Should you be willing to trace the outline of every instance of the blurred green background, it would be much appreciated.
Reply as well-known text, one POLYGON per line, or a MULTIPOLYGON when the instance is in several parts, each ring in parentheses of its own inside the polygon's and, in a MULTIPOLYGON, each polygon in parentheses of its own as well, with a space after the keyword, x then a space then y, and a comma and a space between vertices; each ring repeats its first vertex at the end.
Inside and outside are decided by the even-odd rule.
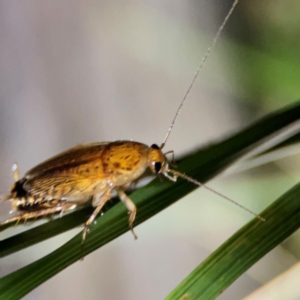
MULTIPOLYGON (((43 1, 32 0, 24 2, 2 1, 0 12, 0 139, 1 193, 7 193, 12 183, 10 172, 12 163, 18 162, 22 173, 40 162, 61 151, 80 143, 126 139, 131 139, 149 144, 161 143, 176 110, 207 48, 231 5, 231 1, 157 1, 153 0, 141 1, 43 1)), ((234 132, 267 113, 300 99, 300 84, 299 0, 254 1, 241 1, 234 13, 199 77, 177 122, 165 149, 174 151, 177 156, 234 132)), ((251 218, 247 213, 206 191, 198 190, 136 229, 139 239, 135 242, 128 233, 65 270, 26 296, 25 299, 162 299, 201 261, 251 218)), ((227 172, 209 185, 253 210, 259 212, 299 180, 300 155, 293 154, 279 160, 241 173, 227 172)), ((300 237, 297 233, 280 247, 276 248, 233 284, 218 299, 241 299, 298 262, 300 237)), ((0 273, 1 277, 49 253, 77 233, 78 229, 2 259, 0 273)), ((1 232, 1 239, 27 228, 27 225, 1 232)), ((0 210, 3 220, 10 207, 1 203, 0 210)))

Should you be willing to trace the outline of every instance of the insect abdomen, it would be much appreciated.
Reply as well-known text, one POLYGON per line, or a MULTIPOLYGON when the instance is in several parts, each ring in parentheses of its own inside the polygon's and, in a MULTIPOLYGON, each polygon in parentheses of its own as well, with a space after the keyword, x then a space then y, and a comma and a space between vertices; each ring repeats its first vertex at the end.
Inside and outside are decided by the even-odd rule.
MULTIPOLYGON (((15 183, 12 188, 11 191, 12 204, 12 208, 16 211, 26 211, 30 212, 37 211, 41 210, 42 206, 43 198, 33 196, 24 189, 24 184, 25 184, 27 180, 26 178, 22 178, 22 179, 16 182, 15 183)), ((48 207, 52 207, 57 205, 57 201, 48 201, 47 206, 48 207)))

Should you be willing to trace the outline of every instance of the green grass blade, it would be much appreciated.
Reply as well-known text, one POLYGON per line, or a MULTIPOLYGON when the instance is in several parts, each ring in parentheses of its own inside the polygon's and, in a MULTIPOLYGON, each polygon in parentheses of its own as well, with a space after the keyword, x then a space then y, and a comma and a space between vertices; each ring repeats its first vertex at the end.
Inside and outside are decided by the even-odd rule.
MULTIPOLYGON (((81 234, 77 235, 63 246, 41 259, 0 279, 0 294, 7 299, 13 299, 20 298, 42 283, 82 257, 99 248, 128 230, 128 217, 124 206, 119 203, 114 208, 107 211, 104 216, 97 219, 97 223, 93 225, 82 250, 81 243, 81 234)), ((203 149, 180 160, 178 164, 178 169, 199 180, 205 182, 223 170, 243 154, 271 134, 295 121, 300 119, 300 104, 298 103, 293 106, 277 112, 263 119, 255 124, 226 140, 203 149)), ((180 180, 176 183, 166 181, 162 183, 155 180, 148 185, 132 193, 130 197, 134 200, 138 209, 137 217, 134 224, 138 225, 195 189, 193 184, 180 180)), ((77 214, 84 216, 88 213, 87 209, 80 212, 75 212, 65 217, 40 226, 14 237, 2 241, 0 247, 2 256, 12 253, 37 242, 76 226, 82 223, 82 219, 77 214), (63 224, 69 221, 71 225, 64 225, 62 229, 56 224, 63 224), (42 231, 44 233, 38 238, 36 234, 42 231)))
POLYGON ((300 227, 300 184, 298 184, 282 196, 271 205, 261 214, 266 219, 266 223, 255 219, 250 222, 237 232, 213 253, 193 271, 165 298, 166 300, 177 299, 183 299, 187 300, 198 299, 206 300, 215 298, 251 266, 276 246, 282 242, 300 227))
MULTIPOLYGON (((233 162, 248 149, 254 146, 269 135, 300 119, 300 104, 296 103, 294 106, 286 108, 268 116, 260 121, 230 138, 222 142, 213 145, 181 160, 179 170, 183 171, 203 182, 208 180, 219 173, 225 168, 233 162), (191 173, 194 168, 196 172, 191 173)), ((92 208, 88 207, 80 211, 77 211, 48 223, 41 225, 6 239, 0 242, 0 258, 8 255, 76 227, 82 224, 92 212, 92 208)), ((168 190, 170 183, 162 183, 154 180, 150 188, 157 188, 158 194, 168 190)), ((140 202, 148 202, 148 187, 140 189, 140 202)), ((184 193, 180 193, 181 197, 196 187, 186 183, 184 185, 189 187, 184 193)), ((167 206, 181 198, 177 197, 166 204, 167 206)), ((132 200, 137 200, 135 193, 131 195, 132 200)), ((5 227, 11 226, 11 224, 5 227)), ((138 215, 140 214, 140 209, 138 215)))
MULTIPOLYGON (((300 143, 300 133, 298 133, 286 139, 282 142, 270 148, 265 151, 258 154, 257 156, 261 156, 271 152, 292 146, 296 146, 298 147, 300 143)), ((256 157, 255 155, 254 157, 256 157)))

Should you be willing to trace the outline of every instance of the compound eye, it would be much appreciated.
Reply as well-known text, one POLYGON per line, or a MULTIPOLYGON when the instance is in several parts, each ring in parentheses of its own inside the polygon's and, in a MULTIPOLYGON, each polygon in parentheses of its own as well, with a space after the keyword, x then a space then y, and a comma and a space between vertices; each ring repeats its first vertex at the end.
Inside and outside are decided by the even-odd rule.
POLYGON ((160 162, 155 162, 154 164, 154 168, 157 174, 158 173, 159 173, 161 169, 162 165, 160 162))
POLYGON ((151 144, 151 148, 156 149, 160 149, 158 145, 157 144, 153 144, 152 146, 151 144))

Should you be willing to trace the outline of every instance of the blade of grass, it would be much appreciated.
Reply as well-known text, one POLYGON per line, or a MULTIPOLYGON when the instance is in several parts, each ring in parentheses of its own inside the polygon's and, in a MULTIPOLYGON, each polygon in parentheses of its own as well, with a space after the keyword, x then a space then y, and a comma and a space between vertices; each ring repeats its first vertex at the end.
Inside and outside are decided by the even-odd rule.
MULTIPOLYGON (((19 270, 0 279, 0 294, 5 295, 5 299, 13 299, 21 297, 46 280, 76 261, 122 234, 128 230, 128 219, 124 205, 118 204, 102 217, 97 219, 97 224, 91 225, 91 230, 82 250, 81 243, 81 234, 77 235, 63 246, 41 259, 19 270)), ((298 103, 292 107, 276 112, 221 143, 215 144, 188 156, 178 162, 179 170, 198 180, 205 182, 220 172, 247 151, 255 146, 269 135, 300 119, 300 104, 298 103)), ((167 181, 163 183, 155 180, 148 185, 132 193, 131 197, 139 208, 135 225, 139 224, 162 210, 193 190, 196 186, 180 179, 176 184, 167 181)), ((11 244, 11 240, 7 239, 1 242, 0 249, 5 249, 6 255, 47 237, 46 229, 41 239, 34 238, 35 234, 41 229, 37 227, 32 230, 31 240, 24 241, 21 234, 11 244)), ((43 229, 54 227, 57 220, 43 225, 43 229)), ((55 228, 48 237, 61 232, 60 228, 55 228)), ((74 227, 80 224, 82 220, 73 223, 74 227)), ((72 218, 75 213, 65 217, 72 218)))
POLYGON ((271 205, 261 214, 266 219, 266 223, 255 219, 250 222, 237 232, 214 252, 192 272, 165 298, 166 300, 177 299, 183 299, 187 300, 198 299, 208 300, 209 299, 214 299, 250 267, 267 253, 283 241, 300 227, 300 184, 298 184, 282 196, 271 205))
POLYGON ((287 146, 298 145, 299 147, 300 141, 300 133, 298 133, 295 135, 290 137, 284 141, 269 149, 265 151, 260 153, 258 156, 264 155, 264 154, 278 150, 284 148, 289 147, 287 146))
MULTIPOLYGON (((283 128, 300 119, 300 102, 278 111, 266 117, 244 130, 236 134, 222 142, 214 144, 182 159, 179 163, 179 170, 186 173, 203 182, 205 182, 222 171, 248 150, 252 148, 270 135, 283 128), (192 173, 192 169, 197 170, 192 173)), ((0 242, 0 258, 30 246, 83 224, 92 210, 90 207, 85 209, 71 213, 60 218, 6 239, 0 242)), ((137 199, 141 202, 149 202, 148 197, 148 187, 141 188, 137 198, 135 192, 130 196, 138 205, 139 214, 141 213, 137 199)), ((170 187, 170 183, 162 183, 155 179, 151 184, 151 188, 157 188, 157 194, 167 192, 170 187)), ((171 204, 195 188, 195 186, 185 183, 187 189, 169 202, 161 209, 171 204)), ((167 199, 162 199, 163 204, 167 199)), ((6 227, 12 226, 12 224, 8 224, 6 227)), ((156 196, 158 200, 159 195, 155 195, 156 196)), ((156 202, 152 205, 157 205, 156 202)))

